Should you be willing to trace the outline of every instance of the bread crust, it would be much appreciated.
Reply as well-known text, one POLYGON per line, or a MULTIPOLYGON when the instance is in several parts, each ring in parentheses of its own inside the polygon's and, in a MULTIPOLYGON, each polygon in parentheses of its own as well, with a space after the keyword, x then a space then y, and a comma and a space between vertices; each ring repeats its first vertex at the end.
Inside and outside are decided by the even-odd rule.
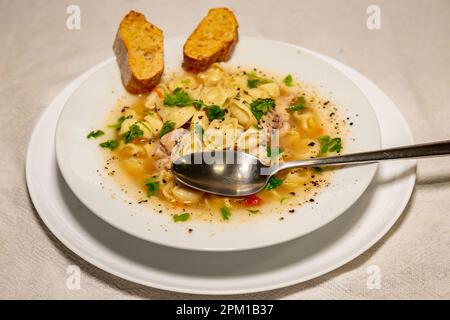
MULTIPOLYGON (((200 23, 194 31, 189 37, 184 45, 183 50, 183 58, 184 56, 183 67, 187 70, 193 72, 198 72, 206 70, 209 66, 215 62, 221 62, 229 60, 237 43, 239 38, 238 33, 238 24, 236 20, 232 11, 226 8, 219 8, 217 9, 211 9, 214 10, 225 10, 231 13, 235 22, 232 39, 228 41, 224 40, 222 45, 220 49, 215 53, 209 56, 204 56, 200 58, 194 57, 189 53, 187 49, 187 44, 191 41, 195 41, 191 38, 193 38, 200 28, 205 27, 201 25, 203 23, 206 17, 200 23)), ((207 13, 211 15, 211 10, 207 13)))
MULTIPOLYGON (((139 79, 134 72, 129 60, 129 49, 127 46, 127 42, 121 36, 121 28, 123 28, 123 23, 128 19, 142 18, 143 15, 134 11, 130 11, 123 19, 117 32, 113 47, 116 58, 121 74, 121 79, 123 84, 127 91, 133 94, 140 94, 149 92, 154 87, 157 85, 164 71, 164 64, 162 63, 151 77, 142 79, 139 79)), ((162 31, 145 20, 146 24, 147 23, 160 32, 162 38, 162 31)), ((163 47, 161 46, 159 54, 163 54, 163 47)))

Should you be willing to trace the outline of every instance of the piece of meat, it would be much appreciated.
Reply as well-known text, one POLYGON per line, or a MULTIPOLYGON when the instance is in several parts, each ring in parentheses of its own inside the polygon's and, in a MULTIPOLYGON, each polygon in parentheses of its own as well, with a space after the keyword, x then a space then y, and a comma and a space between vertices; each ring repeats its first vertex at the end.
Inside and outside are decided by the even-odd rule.
POLYGON ((164 135, 160 140, 161 145, 163 146, 169 155, 170 155, 172 150, 175 146, 181 139, 184 135, 189 133, 189 131, 185 129, 181 128, 172 131, 164 135))
POLYGON ((157 147, 156 147, 154 152, 152 156, 156 159, 168 158, 170 155, 170 154, 163 145, 159 142, 158 141, 157 147))
POLYGON ((155 168, 160 171, 165 170, 169 170, 171 166, 170 154, 168 152, 165 148, 160 142, 156 142, 156 147, 152 150, 154 150, 152 155, 151 155, 155 162, 155 168))
POLYGON ((170 170, 171 166, 171 160, 169 156, 167 155, 166 157, 159 159, 155 161, 155 165, 156 169, 161 171, 164 170, 170 170))
POLYGON ((296 95, 290 95, 286 96, 283 96, 276 99, 274 111, 267 114, 262 118, 261 123, 262 127, 267 130, 279 129, 283 130, 287 130, 291 127, 288 122, 290 115, 286 109, 290 106, 293 100, 296 99, 296 95))
POLYGON ((270 112, 263 117, 261 121, 261 125, 264 129, 268 130, 275 129, 280 129, 283 125, 283 121, 282 116, 275 112, 270 112))
POLYGON ((283 121, 288 121, 290 116, 289 115, 288 111, 286 110, 292 103, 297 97, 296 95, 292 94, 291 95, 278 97, 275 101, 275 112, 280 115, 283 121))
MULTIPOLYGON (((266 129, 269 133, 273 130, 281 130, 285 131, 290 129, 290 125, 288 121, 289 118, 287 118, 283 115, 275 111, 267 114, 261 119, 260 124, 265 131, 266 129)), ((286 116, 289 117, 289 115, 286 116)))

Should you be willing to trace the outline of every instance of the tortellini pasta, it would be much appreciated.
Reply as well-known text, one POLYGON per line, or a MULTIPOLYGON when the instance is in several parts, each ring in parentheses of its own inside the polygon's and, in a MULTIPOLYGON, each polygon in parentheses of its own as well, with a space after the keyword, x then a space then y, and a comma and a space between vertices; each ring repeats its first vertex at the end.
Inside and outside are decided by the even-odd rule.
POLYGON ((151 129, 153 136, 157 136, 159 133, 163 125, 163 122, 159 116, 159 115, 153 112, 149 112, 144 118, 145 121, 149 128, 151 129))
POLYGON ((121 164, 127 172, 131 173, 132 175, 140 172, 143 164, 143 160, 139 158, 135 157, 132 157, 128 158, 121 160, 121 164))
POLYGON ((190 75, 186 75, 178 77, 177 77, 168 83, 168 87, 170 91, 172 91, 179 87, 185 89, 193 89, 198 88, 199 84, 198 80, 194 77, 190 75))
POLYGON ((155 89, 148 95, 145 103, 145 107, 150 110, 152 110, 156 108, 156 107, 160 107, 163 103, 162 95, 161 91, 157 91, 160 89, 155 89))
POLYGON ((214 86, 216 85, 223 80, 225 76, 225 72, 221 65, 217 63, 215 63, 207 70, 199 74, 198 77, 203 80, 204 84, 207 86, 214 86))
POLYGON ((171 106, 171 107, 163 105, 157 109, 158 114, 162 119, 164 123, 169 121, 175 123, 175 128, 179 128, 189 121, 196 112, 197 111, 194 106, 187 106, 183 107, 171 106))
POLYGON ((141 145, 136 144, 132 143, 124 144, 126 143, 121 142, 119 148, 121 155, 125 158, 132 158, 130 157, 138 158, 142 158, 147 155, 147 150, 141 145))
POLYGON ((313 112, 309 111, 308 112, 300 113, 294 113, 293 116, 294 121, 298 124, 298 126, 302 131, 310 133, 318 129, 318 121, 313 112))
POLYGON ((175 186, 172 190, 172 194, 175 199, 180 202, 187 204, 196 203, 200 201, 202 196, 202 193, 188 188, 179 186, 175 186))
POLYGON ((250 96, 255 99, 262 98, 276 98, 280 96, 280 90, 279 85, 273 82, 263 84, 257 87, 258 88, 253 88, 248 90, 250 96))
POLYGON ((148 139, 152 138, 154 134, 149 123, 148 123, 144 120, 136 121, 136 119, 134 118, 131 118, 124 120, 119 131, 119 134, 122 135, 126 132, 129 131, 131 126, 136 125, 143 133, 142 137, 148 139))
POLYGON ((241 100, 232 99, 230 103, 229 108, 231 115, 237 119, 240 125, 241 125, 245 128, 248 128, 257 124, 257 121, 250 109, 249 105, 250 104, 245 101, 241 100))
POLYGON ((289 172, 284 180, 284 182, 285 186, 293 188, 296 187, 300 186, 307 182, 311 177, 308 171, 306 170, 302 170, 298 169, 300 170, 294 170, 289 172))
POLYGON ((199 99, 203 101, 205 103, 209 105, 214 105, 223 106, 227 99, 228 99, 235 96, 236 94, 236 90, 229 88, 226 89, 219 85, 219 86, 205 88, 201 94, 199 95, 199 99))

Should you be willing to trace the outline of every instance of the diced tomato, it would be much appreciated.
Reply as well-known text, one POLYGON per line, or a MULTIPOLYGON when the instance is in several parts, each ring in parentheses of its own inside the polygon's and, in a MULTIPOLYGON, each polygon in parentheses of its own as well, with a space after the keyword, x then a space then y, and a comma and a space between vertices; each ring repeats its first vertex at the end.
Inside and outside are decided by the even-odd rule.
POLYGON ((244 201, 244 205, 249 206, 255 206, 260 204, 262 200, 262 199, 255 194, 254 194, 247 196, 244 201))

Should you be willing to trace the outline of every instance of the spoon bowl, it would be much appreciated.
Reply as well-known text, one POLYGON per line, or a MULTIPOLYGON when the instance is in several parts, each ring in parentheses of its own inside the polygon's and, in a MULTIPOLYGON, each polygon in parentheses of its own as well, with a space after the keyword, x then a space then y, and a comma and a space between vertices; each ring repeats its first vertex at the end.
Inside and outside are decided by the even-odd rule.
POLYGON ((270 168, 265 166, 255 157, 249 154, 242 152, 230 150, 224 151, 214 151, 193 153, 184 156, 180 158, 172 164, 172 171, 176 179, 186 185, 195 189, 214 194, 226 196, 246 196, 257 192, 264 188, 270 176, 262 173, 270 168))

